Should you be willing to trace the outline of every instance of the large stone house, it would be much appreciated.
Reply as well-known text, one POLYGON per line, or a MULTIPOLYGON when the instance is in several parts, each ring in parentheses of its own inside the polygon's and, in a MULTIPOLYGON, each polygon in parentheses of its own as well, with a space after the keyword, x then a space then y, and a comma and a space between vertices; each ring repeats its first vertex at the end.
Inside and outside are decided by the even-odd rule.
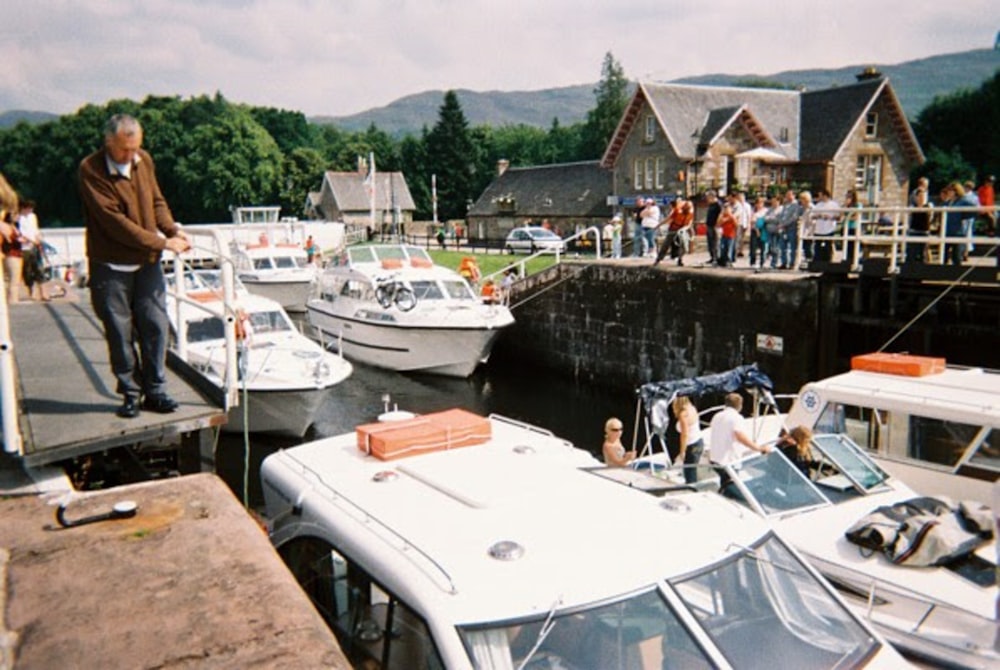
POLYGON ((529 224, 540 225, 545 223, 565 236, 595 225, 602 226, 610 216, 609 197, 612 192, 611 171, 601 166, 598 161, 593 161, 526 167, 508 167, 507 161, 499 161, 498 176, 485 190, 468 211, 469 236, 480 239, 503 240, 513 227, 529 224))
POLYGON ((791 186, 810 189, 827 188, 839 201, 849 189, 856 189, 862 203, 883 206, 904 206, 907 201, 909 172, 925 160, 913 131, 888 80, 872 70, 864 72, 855 83, 817 91, 804 91, 670 84, 640 83, 627 107, 600 163, 613 171, 613 191, 619 205, 628 206, 640 195, 667 198, 680 193, 692 198, 711 188, 723 192, 737 187, 759 193, 791 186))
MULTIPOLYGON (((320 191, 310 193, 307 199, 307 217, 366 226, 371 224, 372 190, 366 167, 362 161, 357 172, 325 171, 320 191)), ((400 224, 404 227, 412 222, 415 204, 402 172, 376 172, 374 182, 375 226, 377 232, 388 229, 394 224, 400 224)))

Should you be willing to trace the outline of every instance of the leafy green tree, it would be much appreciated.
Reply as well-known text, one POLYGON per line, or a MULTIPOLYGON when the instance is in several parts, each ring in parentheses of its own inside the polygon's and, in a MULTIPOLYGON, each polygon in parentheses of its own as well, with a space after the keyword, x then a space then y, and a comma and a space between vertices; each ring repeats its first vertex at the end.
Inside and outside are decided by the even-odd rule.
POLYGON ((250 111, 253 117, 272 137, 282 151, 287 154, 295 149, 314 146, 315 129, 308 122, 303 113, 273 108, 252 107, 250 111))
POLYGON ((931 168, 940 169, 945 173, 961 168, 961 161, 967 164, 969 171, 959 177, 964 179, 973 178, 974 174, 996 174, 1000 169, 1000 134, 996 130, 1000 125, 1000 70, 977 90, 963 90, 947 96, 937 98, 918 115, 914 129, 930 163, 933 157, 938 163, 919 172, 925 172, 931 168))
POLYGON ((188 151, 177 161, 176 172, 182 195, 186 193, 196 194, 194 199, 182 197, 180 204, 173 206, 175 216, 183 220, 229 221, 229 209, 234 206, 270 204, 276 201, 281 190, 282 155, 274 139, 254 119, 247 108, 239 107, 226 107, 210 122, 195 127, 188 136, 188 151), (200 215, 210 218, 194 218, 200 215))
POLYGON ((602 156, 619 122, 628 102, 628 81, 625 77, 623 68, 609 51, 603 61, 601 78, 594 91, 597 106, 588 112, 586 121, 582 131, 581 152, 587 159, 596 159, 602 156))
POLYGON ((432 187, 428 174, 426 149, 424 140, 428 130, 424 128, 420 138, 409 135, 401 140, 399 146, 400 168, 406 179, 408 187, 415 202, 416 208, 414 215, 418 220, 432 220, 433 216, 432 187))
POLYGON ((325 160, 318 150, 308 147, 294 148, 283 157, 283 180, 278 202, 283 211, 295 216, 301 216, 309 192, 319 190, 325 170, 325 160))
POLYGON ((456 93, 450 90, 445 93, 443 103, 439 110, 439 120, 425 137, 428 172, 425 177, 429 182, 431 174, 437 175, 438 208, 440 220, 464 218, 467 211, 467 203, 477 197, 480 192, 475 190, 477 165, 477 148, 473 143, 468 124, 456 93))

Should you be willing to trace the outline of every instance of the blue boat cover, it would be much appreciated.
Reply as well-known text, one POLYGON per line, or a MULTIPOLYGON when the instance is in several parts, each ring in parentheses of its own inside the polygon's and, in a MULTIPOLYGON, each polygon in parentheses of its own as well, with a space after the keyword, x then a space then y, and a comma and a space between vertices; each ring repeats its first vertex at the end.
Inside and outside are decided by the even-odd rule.
POLYGON ((756 364, 749 364, 727 371, 698 377, 647 383, 641 386, 638 391, 647 414, 651 413, 653 403, 661 399, 671 401, 678 396, 699 397, 707 393, 729 393, 744 389, 759 389, 765 391, 768 397, 773 390, 773 384, 769 377, 758 369, 756 364))

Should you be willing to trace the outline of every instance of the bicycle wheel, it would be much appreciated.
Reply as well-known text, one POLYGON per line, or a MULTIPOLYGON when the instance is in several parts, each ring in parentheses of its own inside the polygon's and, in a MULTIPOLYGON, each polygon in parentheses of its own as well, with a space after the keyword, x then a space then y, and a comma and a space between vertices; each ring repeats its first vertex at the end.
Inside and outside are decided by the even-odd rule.
POLYGON ((385 309, 389 308, 391 306, 393 298, 392 293, 387 285, 378 285, 375 290, 375 296, 378 303, 385 309))
POLYGON ((397 307, 402 311, 407 312, 411 310, 415 307, 417 302, 415 294, 410 288, 403 286, 398 286, 395 293, 394 300, 397 307))

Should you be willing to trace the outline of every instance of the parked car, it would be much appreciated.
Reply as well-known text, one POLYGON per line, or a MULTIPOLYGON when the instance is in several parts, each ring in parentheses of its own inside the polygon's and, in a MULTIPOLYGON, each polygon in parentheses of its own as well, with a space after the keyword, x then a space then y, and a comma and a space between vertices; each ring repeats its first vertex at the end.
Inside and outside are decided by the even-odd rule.
POLYGON ((505 241, 505 250, 511 253, 533 253, 541 251, 562 253, 566 251, 566 245, 562 238, 546 228, 535 226, 527 226, 516 228, 509 233, 505 241))

